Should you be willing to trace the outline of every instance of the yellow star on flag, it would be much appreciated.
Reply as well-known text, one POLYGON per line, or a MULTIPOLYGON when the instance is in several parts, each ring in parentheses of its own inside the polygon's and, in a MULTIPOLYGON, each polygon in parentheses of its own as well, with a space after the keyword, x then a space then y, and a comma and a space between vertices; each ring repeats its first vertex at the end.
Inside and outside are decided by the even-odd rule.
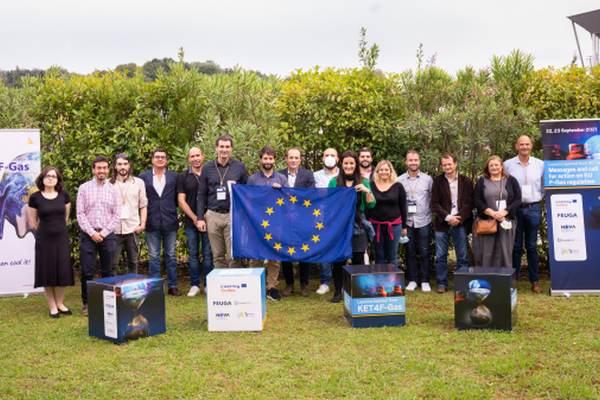
POLYGON ((293 247, 288 247, 288 248, 287 252, 291 255, 295 254, 296 252, 295 248, 293 247))
POLYGON ((266 235, 265 233, 264 239, 268 241, 272 240, 272 234, 268 233, 266 235))
POLYGON ((278 251, 279 251, 283 248, 282 247, 281 243, 275 243, 274 245, 274 249, 278 251))
POLYGON ((278 198, 276 202, 277 205, 282 206, 284 203, 284 199, 282 198, 278 198))
POLYGON ((321 222, 317 222, 315 226, 315 227, 317 230, 321 230, 324 229, 324 224, 321 222))
POLYGON ((265 227, 265 229, 270 226, 269 221, 267 220, 263 220, 261 224, 264 229, 265 227))
POLYGON ((320 240, 320 239, 319 235, 312 235, 312 239, 311 240, 315 243, 319 242, 320 240))
POLYGON ((316 218, 317 217, 321 215, 321 211, 320 209, 317 209, 313 210, 313 214, 316 218))
POLYGON ((303 244, 301 247, 301 249, 305 252, 309 251, 310 247, 307 244, 303 244))
POLYGON ((296 196, 290 196, 289 201, 293 204, 295 204, 298 200, 296 196))
POLYGON ((270 216, 271 215, 275 212, 274 211, 273 207, 268 207, 265 212, 270 216))
POLYGON ((311 206, 312 204, 310 200, 304 200, 303 203, 304 207, 308 207, 307 208, 311 206))

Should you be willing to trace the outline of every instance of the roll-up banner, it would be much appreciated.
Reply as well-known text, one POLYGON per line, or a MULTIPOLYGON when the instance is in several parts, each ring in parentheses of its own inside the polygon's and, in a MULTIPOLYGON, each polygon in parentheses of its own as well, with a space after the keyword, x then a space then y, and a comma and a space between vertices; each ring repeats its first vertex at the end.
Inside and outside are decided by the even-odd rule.
POLYGON ((0 130, 0 279, 0 296, 15 295, 34 292, 34 285, 35 240, 27 220, 27 207, 29 195, 36 190, 35 181, 40 172, 40 130, 14 129, 9 130, 0 130))
POLYGON ((549 258, 551 277, 551 295, 600 294, 600 119, 583 119, 579 120, 563 120, 541 121, 541 125, 544 159, 544 181, 548 228, 549 258))

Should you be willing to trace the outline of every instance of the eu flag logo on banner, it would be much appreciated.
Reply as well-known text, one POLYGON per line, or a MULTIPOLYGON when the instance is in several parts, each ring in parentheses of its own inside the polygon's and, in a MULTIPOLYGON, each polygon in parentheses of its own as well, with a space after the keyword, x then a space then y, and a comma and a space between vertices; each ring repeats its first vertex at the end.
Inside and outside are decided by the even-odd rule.
POLYGON ((267 186, 241 185, 232 185, 232 250, 234 258, 263 259, 283 261, 332 262, 348 259, 352 256, 351 242, 356 201, 356 191, 352 188, 308 189, 304 188, 274 188, 267 186))

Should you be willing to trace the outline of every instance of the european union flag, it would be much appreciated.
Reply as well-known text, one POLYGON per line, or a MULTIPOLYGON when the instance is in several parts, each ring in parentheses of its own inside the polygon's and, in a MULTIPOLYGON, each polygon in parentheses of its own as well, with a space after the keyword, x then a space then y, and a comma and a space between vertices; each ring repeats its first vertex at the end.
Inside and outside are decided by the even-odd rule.
POLYGON ((352 188, 308 189, 304 188, 274 188, 267 186, 241 185, 232 185, 232 250, 234 258, 263 259, 284 261, 329 262, 345 260, 352 257, 351 242, 356 201, 356 191, 352 188))

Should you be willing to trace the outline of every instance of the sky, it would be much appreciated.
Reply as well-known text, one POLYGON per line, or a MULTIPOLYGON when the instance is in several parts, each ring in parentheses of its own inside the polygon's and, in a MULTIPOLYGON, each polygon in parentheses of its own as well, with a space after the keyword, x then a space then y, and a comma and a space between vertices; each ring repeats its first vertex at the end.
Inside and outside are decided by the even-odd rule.
MULTIPOLYGON (((496 1, 474 0, 422 0, 416 1, 394 0, 198 0, 194 1, 174 0, 3 0, 0 4, 0 69, 29 68, 46 68, 55 65, 80 73, 114 68, 118 65, 133 62, 139 65, 154 58, 177 58, 178 48, 184 47, 186 61, 212 60, 224 67, 239 67, 284 76, 299 68, 308 69, 316 66, 346 68, 360 65, 357 53, 360 28, 367 27, 367 40, 380 46, 377 68, 389 72, 399 72, 416 67, 416 50, 421 42, 427 59, 435 55, 435 64, 451 73, 468 66, 483 68, 488 66, 493 55, 507 55, 515 48, 534 55, 536 67, 567 66, 578 52, 569 16, 600 8, 599 0, 510 0, 496 1)), ((590 56, 592 47, 589 34, 580 27, 578 31, 585 59, 590 56)))

